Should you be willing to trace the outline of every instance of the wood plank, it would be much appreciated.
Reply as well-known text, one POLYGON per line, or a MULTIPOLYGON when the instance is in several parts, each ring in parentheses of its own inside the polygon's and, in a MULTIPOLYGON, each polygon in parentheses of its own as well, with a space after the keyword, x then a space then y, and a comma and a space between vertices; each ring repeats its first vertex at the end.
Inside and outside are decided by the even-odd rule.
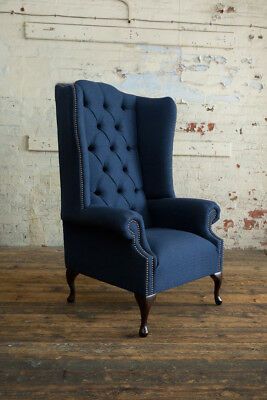
POLYGON ((183 28, 179 29, 164 29, 149 27, 113 26, 90 24, 87 25, 81 24, 25 22, 25 39, 31 39, 48 40, 69 41, 107 43, 142 44, 190 47, 204 47, 213 48, 230 49, 234 46, 233 42, 234 40, 232 32, 222 32, 214 30, 187 30, 183 28))
POLYGON ((206 141, 187 141, 175 140, 174 145, 173 156, 191 156, 212 157, 231 157, 231 143, 224 142, 206 141))
POLYGON ((266 279, 267 258, 264 252, 254 251, 226 251, 222 294, 224 303, 219 307, 214 306, 212 300, 212 284, 209 278, 202 279, 160 294, 150 316, 151 334, 145 341, 137 337, 139 315, 132 294, 84 276, 77 277, 77 303, 70 305, 65 302, 67 291, 65 282, 63 252, 61 248, 0 248, 0 397, 9 400, 13 399, 82 400, 86 398, 101 400, 108 398, 121 400, 150 399, 231 399, 265 399, 267 366, 266 359, 267 342, 266 293, 263 283, 266 279))
POLYGON ((28 138, 28 150, 31 151, 44 151, 57 152, 58 150, 57 137, 40 137, 34 136, 34 137, 30 135, 28 138))

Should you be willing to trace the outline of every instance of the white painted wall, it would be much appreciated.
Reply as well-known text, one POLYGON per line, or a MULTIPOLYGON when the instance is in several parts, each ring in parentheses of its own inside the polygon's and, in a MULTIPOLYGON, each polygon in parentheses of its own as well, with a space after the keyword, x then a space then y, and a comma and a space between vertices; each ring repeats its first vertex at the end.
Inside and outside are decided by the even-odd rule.
POLYGON ((266 28, 267 4, 266 0, 233 0, 221 3, 213 0, 127 0, 84 0, 34 1, 0 0, 0 73, 1 87, 0 156, 1 174, 0 217, 0 245, 62 245, 61 222, 60 224, 58 157, 56 151, 56 135, 54 85, 58 82, 72 82, 79 79, 86 79, 108 82, 127 92, 149 96, 172 96, 177 103, 178 111, 174 155, 174 175, 177 196, 209 198, 218 202, 222 208, 222 218, 214 230, 225 239, 226 247, 255 247, 261 249, 267 247, 266 228, 267 155, 266 150, 267 117, 266 100, 267 32, 266 28))

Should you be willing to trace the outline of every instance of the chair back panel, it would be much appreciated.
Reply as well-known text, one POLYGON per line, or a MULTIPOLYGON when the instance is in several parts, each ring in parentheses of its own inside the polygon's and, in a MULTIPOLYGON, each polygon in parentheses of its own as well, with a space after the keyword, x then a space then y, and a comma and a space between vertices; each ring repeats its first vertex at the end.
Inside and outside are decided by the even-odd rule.
POLYGON ((143 183, 138 150, 136 112, 136 96, 126 94, 107 84, 87 81, 76 81, 74 88, 77 128, 81 147, 84 188, 83 192, 85 207, 92 205, 131 209, 142 214, 145 220, 147 219, 146 199, 143 189, 143 183))

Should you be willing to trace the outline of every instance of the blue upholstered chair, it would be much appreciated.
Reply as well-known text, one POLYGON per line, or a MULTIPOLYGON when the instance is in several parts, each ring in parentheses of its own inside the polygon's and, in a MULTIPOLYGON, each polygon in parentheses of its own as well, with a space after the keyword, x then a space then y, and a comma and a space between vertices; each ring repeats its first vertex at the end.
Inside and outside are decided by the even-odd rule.
POLYGON ((186 198, 175 198, 172 175, 172 158, 173 140, 176 117, 176 107, 172 98, 146 98, 123 93, 108 84, 80 80, 73 84, 57 84, 56 89, 56 97, 61 187, 62 213, 67 283, 70 288, 69 302, 74 302, 75 298, 74 280, 79 273, 92 277, 130 291, 134 293, 140 309, 141 316, 140 337, 148 334, 147 322, 149 310, 157 293, 209 275, 214 279, 214 295, 216 304, 221 304, 219 293, 222 276, 223 241, 211 231, 211 225, 219 219, 220 211, 219 206, 212 201, 186 198))

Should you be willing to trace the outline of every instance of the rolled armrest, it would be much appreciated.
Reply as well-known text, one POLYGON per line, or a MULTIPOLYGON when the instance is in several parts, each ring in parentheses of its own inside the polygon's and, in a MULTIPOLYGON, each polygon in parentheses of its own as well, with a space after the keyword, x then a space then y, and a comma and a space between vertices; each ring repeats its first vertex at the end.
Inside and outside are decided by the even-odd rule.
POLYGON ((199 235, 209 240, 216 245, 220 239, 211 231, 211 225, 219 219, 220 215, 220 207, 215 202, 201 199, 181 198, 168 198, 166 199, 161 199, 149 200, 149 209, 153 226, 169 228, 188 231, 199 235))
POLYGON ((116 233, 127 239, 133 240, 135 245, 143 248, 144 252, 154 256, 147 241, 144 223, 142 215, 132 210, 108 207, 91 206, 87 208, 71 214, 63 214, 61 219, 65 222, 72 223, 77 225, 98 228, 116 233))

